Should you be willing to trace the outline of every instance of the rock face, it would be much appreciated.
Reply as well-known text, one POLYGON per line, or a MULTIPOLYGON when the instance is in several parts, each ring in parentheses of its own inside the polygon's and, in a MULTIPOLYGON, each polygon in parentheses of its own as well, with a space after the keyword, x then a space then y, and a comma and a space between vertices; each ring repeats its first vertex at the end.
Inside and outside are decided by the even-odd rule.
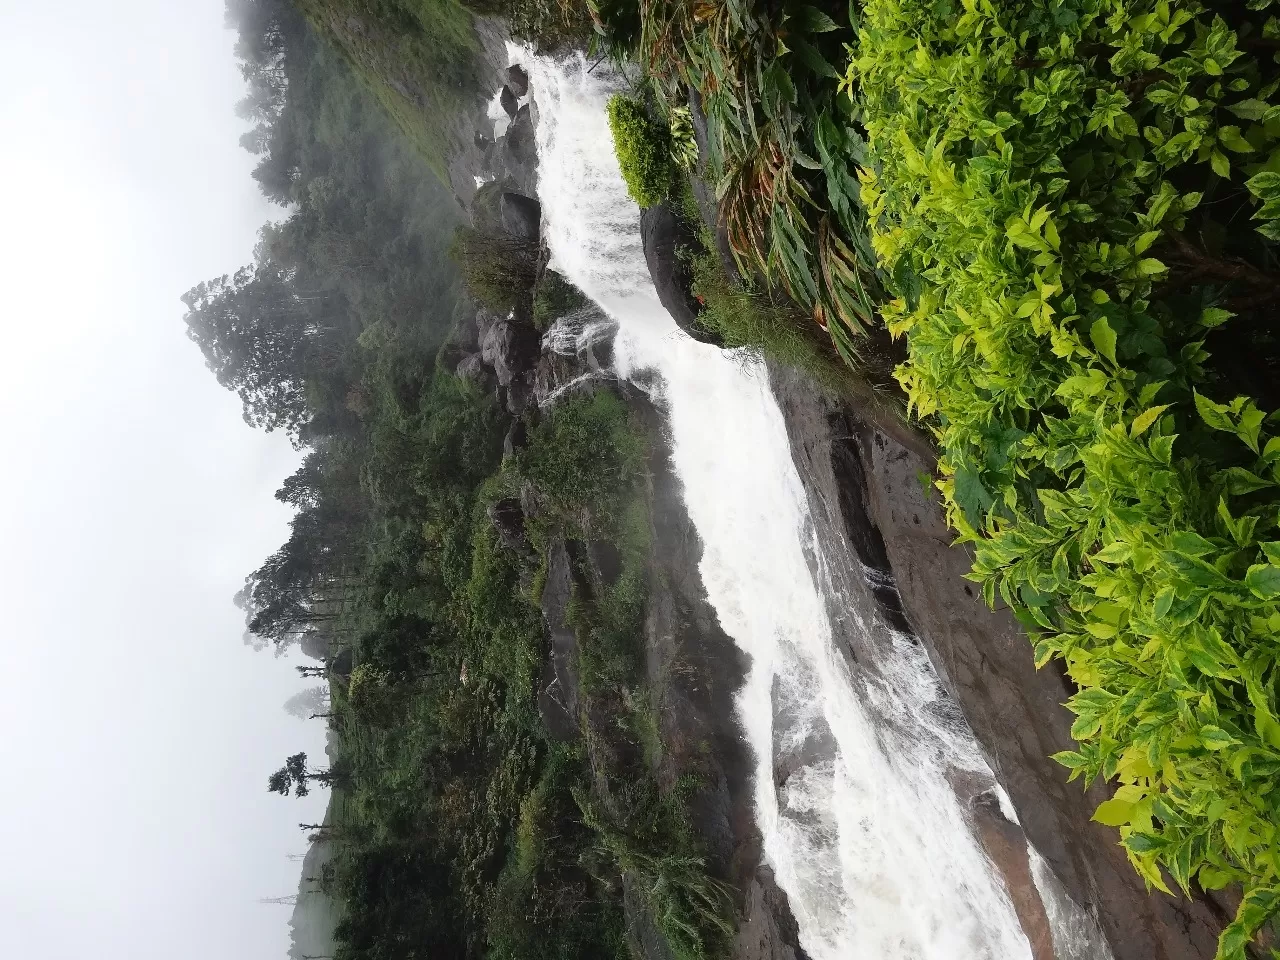
MULTIPOLYGON (((1148 893, 1119 845, 1115 830, 1089 820, 1109 791, 1096 783, 1088 792, 1066 781, 1066 771, 1048 757, 1073 746, 1069 733, 1072 717, 1062 705, 1072 692, 1065 677, 1051 667, 1036 671, 1028 640, 1008 611, 989 611, 974 586, 963 579, 971 564, 967 552, 952 543, 940 504, 928 497, 918 477, 931 474, 934 464, 926 449, 914 449, 867 423, 851 409, 825 398, 799 374, 773 369, 771 378, 790 433, 793 457, 806 488, 817 535, 833 575, 857 578, 862 563, 882 557, 881 579, 895 587, 901 614, 925 647, 944 684, 983 747, 991 767, 1013 802, 1025 836, 1050 866, 1073 901, 1095 914, 1117 960, 1201 960, 1214 955, 1217 935, 1230 917, 1216 903, 1148 893)), ((1013 845, 1007 821, 993 824, 989 805, 974 821, 994 863, 1013 845)), ((1017 884, 1018 864, 1006 856, 1005 879, 1011 888, 1017 884)), ((875 651, 849 650, 859 664, 875 663, 875 651)), ((833 589, 854 597, 866 588, 850 581, 833 589)), ((832 609, 833 626, 839 634, 840 610, 832 609)), ((1028 894, 1024 879, 1013 900, 1028 894)))
POLYGON ((642 210, 640 226, 646 262, 662 305, 683 330, 696 340, 718 346, 724 345, 718 338, 701 330, 697 322, 699 305, 692 292, 693 277, 689 265, 678 255, 681 249, 694 250, 698 248, 698 241, 692 230, 679 219, 666 202, 642 210))
POLYGON ((529 240, 537 241, 540 237, 541 215, 541 203, 535 199, 510 191, 502 193, 499 203, 499 216, 502 228, 508 233, 529 240))
POLYGON ((777 885, 771 869, 763 865, 758 868, 747 889, 742 919, 739 925, 734 950, 735 960, 806 960, 807 956, 799 945, 798 925, 791 913, 786 896, 777 885))
POLYGON ((509 87, 504 86, 500 92, 499 103, 503 110, 513 119, 516 115, 519 108, 517 96, 509 87))
MULTIPOLYGON (((457 146, 449 152, 446 160, 449 183, 462 208, 466 209, 475 191, 477 178, 487 179, 488 145, 493 133, 493 122, 487 115, 488 102, 501 85, 499 78, 508 61, 507 46, 510 36, 504 24, 496 18, 476 17, 472 20, 479 46, 476 52, 482 62, 488 65, 493 81, 477 98, 473 109, 454 118, 452 125, 452 137, 457 146)), ((418 109, 430 110, 434 105, 423 103, 418 109)))
POLYGON ((505 75, 506 87, 518 98, 522 98, 529 92, 529 79, 525 70, 520 65, 512 65, 507 68, 505 75))
POLYGON ((532 326, 509 319, 499 319, 486 329, 482 339, 481 355, 485 364, 493 369, 500 385, 506 388, 516 378, 533 369, 539 356, 540 344, 538 333, 532 326))

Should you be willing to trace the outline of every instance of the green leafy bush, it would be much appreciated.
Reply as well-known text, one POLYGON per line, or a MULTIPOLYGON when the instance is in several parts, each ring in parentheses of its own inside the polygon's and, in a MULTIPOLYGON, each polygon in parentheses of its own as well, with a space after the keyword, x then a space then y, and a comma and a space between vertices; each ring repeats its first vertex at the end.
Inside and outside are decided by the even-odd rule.
POLYGON ((642 207, 651 207, 666 199, 671 189, 675 173, 668 133, 650 118, 642 102, 618 93, 607 104, 608 118, 621 171, 630 196, 642 207))
POLYGON ((1278 21, 1240 6, 1221 13, 1195 2, 934 4, 913 0, 867 0, 846 81, 870 144, 861 186, 879 256, 897 297, 883 309, 891 330, 908 335, 910 356, 899 375, 916 412, 931 419, 944 450, 941 487, 953 525, 977 547, 975 573, 989 602, 1002 597, 1035 632, 1037 662, 1060 657, 1080 691, 1069 701, 1080 749, 1057 756, 1076 776, 1118 778, 1121 786, 1094 818, 1118 828, 1130 861, 1151 886, 1169 890, 1162 869, 1185 891, 1243 883, 1245 902, 1221 941, 1218 957, 1243 960, 1247 942, 1280 905, 1280 712, 1276 655, 1280 624, 1280 439, 1264 429, 1268 415, 1245 397, 1218 404, 1207 397, 1231 388, 1215 382, 1204 342, 1213 330, 1276 289, 1275 249, 1257 233, 1225 225, 1258 218, 1262 235, 1275 238, 1280 207, 1280 76, 1274 63, 1243 52, 1272 45, 1278 21))

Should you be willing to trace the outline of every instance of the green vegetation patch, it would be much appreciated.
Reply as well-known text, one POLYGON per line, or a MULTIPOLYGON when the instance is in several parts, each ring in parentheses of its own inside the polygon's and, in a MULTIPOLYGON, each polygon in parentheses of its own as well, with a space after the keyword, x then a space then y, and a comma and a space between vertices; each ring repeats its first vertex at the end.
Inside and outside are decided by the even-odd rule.
POLYGON ((675 165, 672 160, 670 138, 666 130, 652 119, 641 101, 618 93, 607 104, 608 119, 621 172, 630 196, 640 207, 651 207, 663 202, 669 194, 675 177, 675 165))
POLYGON ((646 453, 645 434, 632 426, 630 409, 616 394, 603 390, 586 397, 575 397, 561 404, 531 433, 531 443, 518 457, 519 471, 533 481, 562 516, 580 518, 584 534, 607 537, 619 529, 623 519, 622 510, 641 471, 646 453))
POLYGON ((1280 444, 1267 413, 1215 375, 1205 344, 1220 326, 1274 294, 1276 217, 1280 217, 1280 76, 1274 63, 1246 51, 1270 46, 1276 19, 1237 6, 1228 13, 1196 3, 936 5, 870 0, 863 5, 859 43, 845 79, 870 142, 861 184, 878 254, 896 297, 883 308, 890 329, 909 338, 910 358, 899 374, 913 408, 932 423, 946 453, 939 465, 950 521, 978 551, 974 572, 988 601, 1008 602, 1035 634, 1037 662, 1060 658, 1080 691, 1069 701, 1079 748, 1057 757, 1075 776, 1117 778, 1121 786, 1094 818, 1117 828, 1132 865, 1155 888, 1245 886, 1245 902, 1221 941, 1218 957, 1244 960, 1246 943, 1280 905, 1280 718, 1276 639, 1280 624, 1280 444))

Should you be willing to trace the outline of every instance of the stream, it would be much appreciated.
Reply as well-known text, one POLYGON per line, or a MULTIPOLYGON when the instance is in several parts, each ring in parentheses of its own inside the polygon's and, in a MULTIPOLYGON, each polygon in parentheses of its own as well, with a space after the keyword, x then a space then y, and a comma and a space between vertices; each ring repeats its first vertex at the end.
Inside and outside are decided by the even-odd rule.
MULTIPOLYGON (((700 566, 705 588, 726 632, 751 658, 750 672, 737 700, 739 719, 755 757, 755 807, 765 855, 797 918, 802 946, 814 960, 1030 960, 1032 952, 1001 878, 975 838, 953 784, 957 773, 995 782, 978 746, 946 697, 921 645, 885 625, 873 608, 849 611, 858 629, 873 632, 883 657, 873 671, 856 670, 834 641, 818 569, 823 561, 780 411, 760 361, 695 342, 679 330, 657 300, 641 248, 638 207, 626 196, 603 108, 624 80, 574 57, 558 63, 512 47, 513 57, 527 68, 536 100, 539 191, 552 263, 617 321, 617 373, 649 392, 667 413, 676 473, 705 550, 700 566)), ((1105 955, 1084 951, 1073 904, 1047 901, 1059 959, 1105 955)))

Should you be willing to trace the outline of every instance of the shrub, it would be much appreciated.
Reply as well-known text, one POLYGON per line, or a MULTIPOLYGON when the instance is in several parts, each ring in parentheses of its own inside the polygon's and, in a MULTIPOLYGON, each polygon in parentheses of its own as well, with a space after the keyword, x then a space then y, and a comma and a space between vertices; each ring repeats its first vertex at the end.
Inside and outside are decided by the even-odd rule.
POLYGON ((603 391, 587 397, 573 397, 555 406, 548 417, 533 431, 528 445, 519 455, 519 468, 564 516, 590 517, 594 536, 609 536, 619 525, 629 490, 639 477, 644 454, 644 442, 639 431, 632 427, 627 406, 615 394, 603 391))
POLYGON ((527 304, 535 283, 541 248, 537 241, 504 233, 485 232, 471 227, 461 226, 456 230, 450 254, 458 265, 471 296, 480 303, 498 312, 508 312, 523 303, 527 304))
POLYGON ((713 876, 688 820, 688 814, 677 792, 659 798, 651 782, 642 777, 623 788, 614 800, 623 813, 622 823, 611 819, 602 806, 578 787, 573 790, 584 823, 596 833, 599 853, 632 880, 636 892, 648 910, 676 960, 706 960, 729 955, 735 930, 734 889, 713 876))
POLYGON ((611 98, 606 109, 620 169, 630 196, 642 207, 650 207, 660 203, 668 197, 674 177, 674 167, 671 156, 669 134, 649 117, 642 102, 619 93, 611 98))
POLYGON ((1128 858, 1149 885, 1168 891, 1162 869, 1185 891, 1243 883, 1245 901, 1221 941, 1218 957, 1244 960, 1246 943, 1280 905, 1280 718, 1276 638, 1280 630, 1280 439, 1262 429, 1268 416, 1246 397, 1218 404, 1203 343, 1230 316, 1228 291, 1243 308, 1275 290, 1274 251, 1258 234, 1225 225, 1252 213, 1265 237, 1280 237, 1280 132, 1276 66, 1241 52, 1273 29, 1242 6, 1217 13, 1195 2, 1132 3, 1104 19, 1095 3, 1067 0, 1047 16, 1039 4, 998 4, 954 10, 913 0, 867 0, 858 48, 847 75, 871 146, 862 184, 878 253, 898 298, 884 308, 891 330, 908 335, 910 359, 899 372, 913 408, 932 419, 944 449, 941 488, 954 526, 978 548, 974 573, 989 603, 1003 598, 1035 632, 1037 663, 1060 657, 1080 691, 1069 702, 1080 749, 1057 755, 1073 776, 1119 778, 1121 786, 1094 819, 1118 827, 1128 858))

